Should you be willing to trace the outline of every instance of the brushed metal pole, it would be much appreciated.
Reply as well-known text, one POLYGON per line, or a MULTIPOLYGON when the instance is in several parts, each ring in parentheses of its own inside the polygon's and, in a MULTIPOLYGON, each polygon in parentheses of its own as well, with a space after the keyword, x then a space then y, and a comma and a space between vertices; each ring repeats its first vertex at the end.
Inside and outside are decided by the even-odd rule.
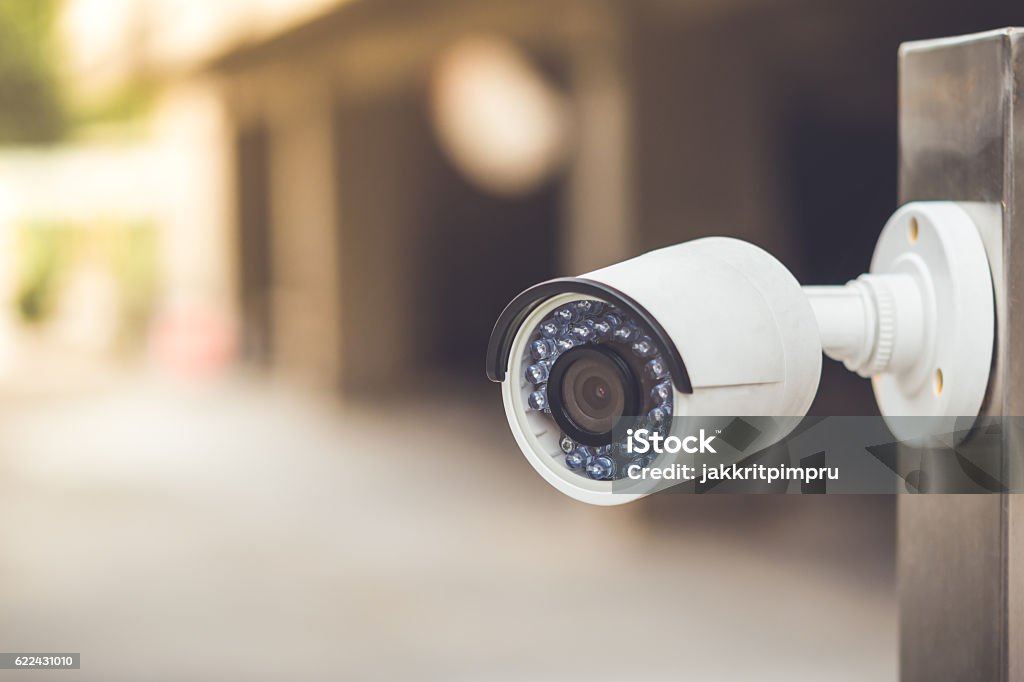
MULTIPOLYGON (((990 383, 983 410, 985 415, 1024 416, 1024 358, 1017 357, 1024 345, 1024 103, 1021 99, 1024 76, 1024 29, 1005 29, 973 35, 903 44, 899 53, 900 203, 917 200, 956 200, 974 203, 993 271, 996 296, 997 340, 990 383)), ((898 507, 898 565, 900 584, 900 678, 908 682, 946 680, 1008 681, 1024 679, 1024 501, 1017 495, 902 495, 898 507)), ((1003 426, 1003 478, 1019 486, 1022 437, 1017 428, 1003 426)))

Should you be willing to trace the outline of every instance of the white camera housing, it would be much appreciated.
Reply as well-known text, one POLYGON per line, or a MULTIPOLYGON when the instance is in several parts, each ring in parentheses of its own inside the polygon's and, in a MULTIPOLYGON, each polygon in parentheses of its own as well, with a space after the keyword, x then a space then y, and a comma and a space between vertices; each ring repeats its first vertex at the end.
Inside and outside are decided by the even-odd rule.
POLYGON ((588 479, 565 467, 561 460, 560 431, 549 416, 526 407, 533 386, 523 377, 529 362, 528 346, 533 330, 549 313, 571 301, 593 298, 631 311, 651 326, 668 357, 673 387, 674 416, 719 417, 727 415, 796 417, 779 420, 777 428, 763 432, 763 446, 786 435, 806 412, 815 395, 820 375, 821 352, 814 312, 799 283, 777 259, 757 246, 736 239, 711 237, 671 246, 575 278, 549 281, 524 292, 511 303, 497 323, 489 351, 488 368, 491 379, 501 381, 505 411, 517 443, 535 469, 552 485, 576 499, 605 506, 634 500, 641 494, 612 493, 612 482, 588 479))
POLYGON ((591 504, 612 505, 632 501, 650 491, 590 478, 565 466, 559 423, 542 410, 531 409, 527 400, 537 387, 526 378, 532 340, 540 323, 568 303, 590 299, 609 304, 637 319, 661 349, 672 384, 672 417, 699 418, 670 421, 673 429, 703 424, 723 426, 733 417, 757 417, 758 437, 749 446, 754 452, 785 437, 808 411, 818 388, 823 352, 872 381, 877 401, 895 436, 905 441, 929 436, 914 432, 914 420, 898 420, 904 416, 948 417, 950 431, 969 427, 980 410, 988 384, 995 329, 993 289, 989 264, 977 225, 960 205, 950 202, 917 202, 900 208, 883 228, 869 272, 844 286, 802 287, 784 265, 767 252, 751 244, 731 238, 709 237, 668 247, 573 278, 550 280, 526 290, 508 305, 495 326, 488 349, 488 377, 501 383, 504 406, 516 443, 542 477, 565 494, 591 504))

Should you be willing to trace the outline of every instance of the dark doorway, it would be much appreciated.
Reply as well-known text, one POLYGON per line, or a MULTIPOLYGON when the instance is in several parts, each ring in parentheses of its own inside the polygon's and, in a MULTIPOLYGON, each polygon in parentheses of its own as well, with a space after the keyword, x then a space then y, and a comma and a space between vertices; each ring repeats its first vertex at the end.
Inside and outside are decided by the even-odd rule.
POLYGON ((419 262, 423 286, 417 291, 419 309, 430 312, 424 326, 428 331, 419 350, 419 359, 434 370, 479 379, 483 377, 484 353, 493 324, 506 304, 523 289, 556 276, 559 259, 558 231, 563 209, 563 183, 560 177, 519 195, 498 195, 481 188, 463 175, 450 161, 431 134, 423 161, 424 177, 430 188, 422 217, 422 257, 419 262))
POLYGON ((558 259, 557 232, 562 210, 562 184, 556 180, 520 196, 497 196, 478 188, 453 166, 437 143, 427 112, 425 88, 410 86, 399 91, 339 99, 335 115, 340 247, 343 387, 350 392, 400 388, 421 380, 438 378, 484 382, 484 354, 490 331, 504 305, 520 290, 554 275, 558 259))

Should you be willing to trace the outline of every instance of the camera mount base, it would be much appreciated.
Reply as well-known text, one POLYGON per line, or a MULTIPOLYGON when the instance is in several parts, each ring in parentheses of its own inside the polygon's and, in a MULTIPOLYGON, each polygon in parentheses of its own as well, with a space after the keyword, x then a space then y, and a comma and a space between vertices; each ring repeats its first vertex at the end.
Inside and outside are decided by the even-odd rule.
MULTIPOLYGON (((878 240, 869 273, 839 287, 804 287, 815 311, 824 353, 862 375, 871 377, 876 400, 885 417, 907 416, 976 417, 988 386, 995 331, 994 298, 991 271, 979 229, 963 207, 953 202, 914 202, 901 207, 887 222, 878 240)), ((957 422, 958 429, 970 426, 957 422)))

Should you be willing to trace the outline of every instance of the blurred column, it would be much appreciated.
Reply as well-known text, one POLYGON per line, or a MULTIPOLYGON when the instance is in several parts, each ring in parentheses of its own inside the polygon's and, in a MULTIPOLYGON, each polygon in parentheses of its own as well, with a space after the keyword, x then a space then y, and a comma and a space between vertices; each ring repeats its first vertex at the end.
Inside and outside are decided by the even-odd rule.
POLYGON ((340 359, 339 285, 333 130, 332 126, 333 104, 329 72, 327 66, 288 62, 274 69, 262 91, 273 96, 267 104, 270 169, 270 209, 273 277, 272 308, 275 365, 305 382, 329 388, 337 385, 340 359))
POLYGON ((208 79, 197 76, 169 87, 160 100, 154 127, 154 141, 157 158, 152 170, 152 181, 160 198, 161 242, 160 250, 164 289, 161 316, 157 326, 156 347, 162 361, 177 370, 191 374, 203 373, 222 367, 229 359, 237 311, 234 302, 234 275, 230 223, 231 219, 232 189, 229 181, 231 162, 231 135, 218 91, 208 79))
POLYGON ((594 2, 573 14, 574 24, 570 30, 570 80, 575 118, 574 141, 576 146, 568 176, 566 225, 563 237, 561 270, 566 274, 578 274, 601 267, 633 255, 632 199, 630 189, 632 167, 628 75, 625 60, 626 7, 615 3, 594 2))

